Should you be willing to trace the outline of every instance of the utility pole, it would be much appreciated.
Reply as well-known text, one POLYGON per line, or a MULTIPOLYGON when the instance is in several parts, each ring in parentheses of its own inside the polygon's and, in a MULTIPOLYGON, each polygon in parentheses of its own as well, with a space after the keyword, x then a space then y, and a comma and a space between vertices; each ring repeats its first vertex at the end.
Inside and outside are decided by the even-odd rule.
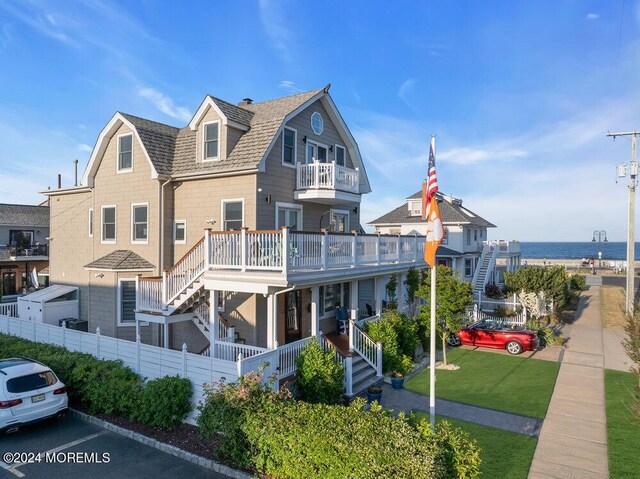
POLYGON ((636 149, 637 137, 640 133, 640 131, 630 131, 632 132, 609 133, 607 136, 615 138, 618 136, 631 136, 632 145, 631 152, 631 162, 627 165, 618 165, 618 177, 625 177, 628 171, 630 178, 629 190, 628 197, 628 220, 627 251, 626 293, 626 315, 633 315, 634 309, 634 303, 635 249, 634 227, 635 221, 635 195, 638 170, 638 164, 636 160, 636 149))

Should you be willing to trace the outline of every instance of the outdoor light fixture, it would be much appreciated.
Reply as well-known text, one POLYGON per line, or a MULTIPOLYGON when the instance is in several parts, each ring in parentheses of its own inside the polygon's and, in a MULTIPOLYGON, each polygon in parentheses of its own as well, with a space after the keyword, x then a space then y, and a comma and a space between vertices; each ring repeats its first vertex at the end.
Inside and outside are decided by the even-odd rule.
POLYGON ((307 140, 307 136, 305 135, 302 140, 304 144, 305 143, 306 145, 307 140))
POLYGON ((330 145, 329 147, 329 151, 332 152, 333 152, 333 145, 330 145))
POLYGON ((357 206, 353 208, 353 213, 356 214, 358 213, 358 208, 357 206))

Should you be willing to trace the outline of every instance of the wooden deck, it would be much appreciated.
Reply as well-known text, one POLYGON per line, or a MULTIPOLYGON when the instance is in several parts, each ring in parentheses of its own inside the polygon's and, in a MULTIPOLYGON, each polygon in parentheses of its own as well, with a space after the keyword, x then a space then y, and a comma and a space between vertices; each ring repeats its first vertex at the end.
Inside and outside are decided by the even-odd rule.
POLYGON ((349 352, 349 339, 348 335, 341 335, 334 332, 324 334, 326 339, 331 343, 341 352, 343 356, 353 356, 354 354, 353 352, 349 352))

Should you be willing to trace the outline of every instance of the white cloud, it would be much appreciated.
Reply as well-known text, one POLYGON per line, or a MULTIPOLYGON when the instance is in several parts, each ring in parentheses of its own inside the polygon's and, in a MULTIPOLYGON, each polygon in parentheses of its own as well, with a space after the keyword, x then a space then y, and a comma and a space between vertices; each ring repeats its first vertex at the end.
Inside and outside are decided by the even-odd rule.
POLYGON ((283 80, 281 81, 280 81, 278 86, 283 89, 293 94, 300 93, 304 91, 304 90, 297 87, 293 81, 287 80, 283 80))
POLYGON ((173 118, 186 122, 190 121, 192 114, 188 108, 176 106, 172 99, 155 89, 148 87, 138 87, 137 92, 139 96, 148 100, 160 111, 173 118))
POLYGON ((291 61, 291 55, 289 47, 291 44, 293 35, 287 24, 285 16, 285 2, 280 0, 259 0, 259 17, 265 32, 271 41, 272 46, 283 60, 287 61, 291 61))
POLYGON ((415 86, 418 80, 414 78, 409 78, 402 84, 398 91, 398 95, 406 105, 412 106, 410 98, 409 98, 412 93, 415 86))
POLYGON ((83 143, 79 143, 76 148, 80 151, 86 152, 90 152, 94 149, 91 146, 83 143))
POLYGON ((460 165, 468 165, 481 162, 501 160, 509 160, 526 157, 528 154, 524 149, 517 149, 505 148, 498 145, 494 146, 489 145, 478 148, 461 147, 451 148, 437 154, 437 159, 460 165))
POLYGON ((595 13, 588 13, 586 17, 587 20, 597 20, 600 16, 599 14, 595 13))

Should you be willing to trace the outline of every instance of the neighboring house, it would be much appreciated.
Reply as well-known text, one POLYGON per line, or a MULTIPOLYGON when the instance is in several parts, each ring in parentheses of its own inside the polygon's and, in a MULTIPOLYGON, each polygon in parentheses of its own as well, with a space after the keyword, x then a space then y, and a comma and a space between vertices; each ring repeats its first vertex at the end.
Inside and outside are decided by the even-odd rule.
POLYGON ((6 204, 0 204, 0 302, 15 301, 17 296, 34 287, 48 285, 47 269, 48 263, 49 207, 45 206, 6 204), (38 274, 38 284, 34 284, 32 272, 35 267, 38 274))
POLYGON ((355 320, 381 312, 383 286, 391 274, 404 274, 410 266, 424 268, 422 239, 360 234, 360 200, 371 190, 359 148, 326 88, 254 104, 249 98, 236 105, 207 95, 187 127, 179 128, 117 112, 100 134, 79 186, 43 192, 50 197, 52 230, 50 275, 52 283, 79 286, 81 319, 88 319, 90 332, 100 326, 101 334, 134 340, 137 334, 147 343, 180 349, 184 343, 189 351, 233 361, 241 354, 244 358, 277 348, 286 348, 289 367, 280 366, 283 376, 295 370, 291 362, 304 342, 323 331, 336 348, 356 350, 346 361, 362 360, 347 376, 357 382, 381 372, 375 344, 353 323, 349 337, 336 335, 348 314, 355 320))
MULTIPOLYGON (((517 241, 488 240, 488 229, 496 226, 464 206, 462 200, 437 192, 439 209, 444 229, 444 237, 436 255, 437 263, 450 267, 457 272, 461 279, 471 282, 474 286, 474 292, 484 291, 486 284, 503 284, 503 271, 515 271, 520 265, 520 247, 517 241)), ((407 202, 367 224, 374 226, 376 231, 383 234, 426 235, 426 222, 422 217, 422 195, 420 191, 407 198, 407 202)))

